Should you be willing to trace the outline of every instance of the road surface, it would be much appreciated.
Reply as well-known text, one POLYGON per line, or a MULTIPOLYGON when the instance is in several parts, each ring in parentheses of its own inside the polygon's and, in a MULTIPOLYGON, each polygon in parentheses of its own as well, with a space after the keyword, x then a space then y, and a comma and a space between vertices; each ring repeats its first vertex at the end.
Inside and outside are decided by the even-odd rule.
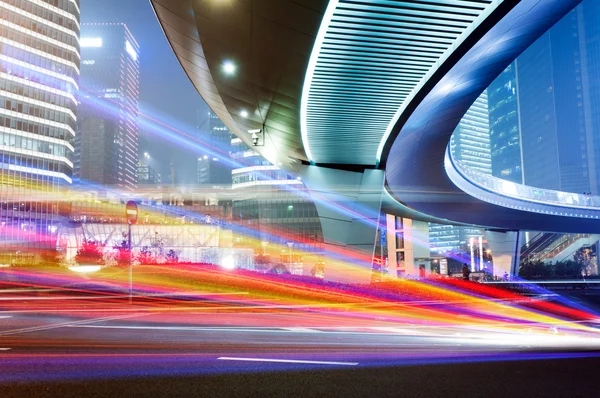
POLYGON ((353 313, 326 309, 276 308, 272 306, 240 308, 224 303, 208 306, 203 304, 160 307, 91 298, 54 297, 38 309, 39 296, 22 294, 12 299, 19 302, 18 309, 0 311, 0 386, 2 397, 41 396, 79 397, 86 396, 393 396, 421 397, 447 396, 597 396, 600 388, 596 378, 599 364, 597 338, 563 333, 561 326, 541 325, 537 328, 523 328, 516 333, 473 325, 453 326, 422 324, 399 325, 384 318, 360 317, 353 313))

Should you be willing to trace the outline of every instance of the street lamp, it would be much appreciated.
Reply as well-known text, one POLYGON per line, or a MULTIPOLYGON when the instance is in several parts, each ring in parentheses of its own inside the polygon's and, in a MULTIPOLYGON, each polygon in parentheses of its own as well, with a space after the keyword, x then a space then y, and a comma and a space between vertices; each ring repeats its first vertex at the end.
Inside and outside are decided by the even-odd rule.
POLYGON ((293 261, 293 250, 294 242, 287 242, 287 244, 290 250, 289 254, 289 258, 290 268, 293 261))
POLYGON ((262 255, 265 256, 266 254, 266 248, 269 242, 267 241, 261 241, 262 249, 262 255))
POLYGON ((138 209, 137 205, 135 201, 128 201, 126 205, 126 217, 128 224, 128 244, 129 254, 128 258, 129 262, 129 303, 132 304, 132 279, 133 275, 132 270, 132 225, 137 222, 138 214, 138 209))
POLYGON ((223 72, 227 75, 231 75, 235 74, 237 68, 234 62, 230 60, 225 60, 222 64, 222 68, 223 72))

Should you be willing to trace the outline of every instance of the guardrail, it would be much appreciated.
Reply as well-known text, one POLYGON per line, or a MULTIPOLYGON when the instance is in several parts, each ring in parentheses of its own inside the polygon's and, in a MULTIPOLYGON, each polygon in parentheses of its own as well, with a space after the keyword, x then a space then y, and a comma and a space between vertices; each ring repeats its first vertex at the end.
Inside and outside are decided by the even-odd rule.
POLYGON ((482 187, 513 198, 535 202, 541 202, 545 204, 553 204, 559 206, 571 208, 579 208, 600 210, 600 196, 594 195, 587 195, 539 188, 528 186, 523 184, 519 184, 473 170, 463 165, 461 161, 454 160, 451 153, 450 158, 455 168, 459 168, 460 173, 474 183, 482 187))
POLYGON ((470 195, 483 201, 509 208, 552 215, 556 215, 583 218, 600 219, 600 196, 565 192, 538 188, 508 181, 470 169, 460 161, 455 159, 448 146, 444 162, 447 174, 456 186, 470 195))

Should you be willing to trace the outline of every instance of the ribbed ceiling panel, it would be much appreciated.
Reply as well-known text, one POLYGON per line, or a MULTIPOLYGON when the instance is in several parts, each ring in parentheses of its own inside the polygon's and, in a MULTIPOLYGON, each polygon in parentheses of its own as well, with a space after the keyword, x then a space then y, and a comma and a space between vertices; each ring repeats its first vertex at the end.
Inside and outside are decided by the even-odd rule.
POLYGON ((450 51, 450 47, 458 41, 460 35, 478 23, 478 18, 499 4, 500 0, 420 0, 402 1, 380 0, 339 0, 328 23, 319 53, 312 56, 318 56, 308 91, 306 105, 306 123, 303 129, 312 159, 315 163, 369 165, 375 165, 380 143, 397 112, 426 77, 450 51))

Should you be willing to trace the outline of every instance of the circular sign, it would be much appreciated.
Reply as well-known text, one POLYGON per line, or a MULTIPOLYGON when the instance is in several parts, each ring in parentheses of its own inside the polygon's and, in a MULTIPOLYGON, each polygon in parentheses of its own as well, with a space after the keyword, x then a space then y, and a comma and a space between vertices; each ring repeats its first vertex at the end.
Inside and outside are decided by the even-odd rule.
POLYGON ((137 221, 138 214, 138 210, 136 202, 132 201, 128 201, 126 205, 126 214, 127 222, 132 225, 136 223, 137 221))

